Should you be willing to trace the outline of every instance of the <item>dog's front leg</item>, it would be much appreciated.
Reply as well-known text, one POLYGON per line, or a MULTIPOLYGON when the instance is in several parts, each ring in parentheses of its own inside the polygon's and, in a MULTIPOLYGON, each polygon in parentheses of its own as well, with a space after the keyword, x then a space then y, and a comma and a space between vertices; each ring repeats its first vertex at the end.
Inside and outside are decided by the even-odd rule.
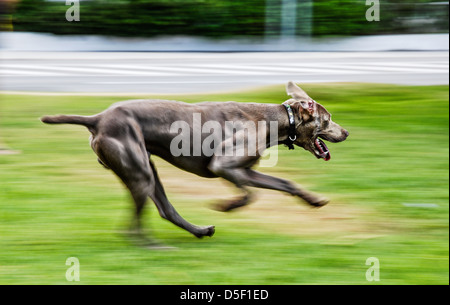
POLYGON ((208 167, 214 174, 231 182, 244 192, 245 194, 242 198, 215 205, 213 208, 220 211, 229 211, 249 204, 252 198, 251 194, 247 187, 254 187, 282 191, 301 198, 312 206, 319 207, 326 205, 329 201, 325 198, 321 198, 293 185, 291 182, 262 174, 251 169, 260 158, 259 152, 263 150, 259 150, 253 157, 249 153, 249 146, 234 146, 234 143, 240 142, 245 144, 248 143, 248 136, 243 132, 237 132, 234 138, 230 138, 221 143, 217 150, 208 167), (226 151, 226 147, 233 147, 232 154, 227 156, 226 151))
POLYGON ((230 165, 236 165, 236 159, 232 160, 226 157, 215 157, 210 165, 210 169, 219 176, 231 182, 248 194, 241 199, 219 204, 213 207, 218 210, 226 212, 246 205, 251 201, 250 193, 247 187, 252 187, 276 190, 288 193, 294 196, 298 196, 312 206, 317 207, 321 207, 327 204, 329 200, 325 198, 321 198, 303 189, 294 186, 291 182, 278 178, 265 175, 248 168, 230 167, 230 165))
POLYGON ((295 186, 289 181, 274 177, 262 174, 258 172, 251 169, 246 169, 247 174, 249 178, 248 181, 248 185, 254 187, 282 191, 290 194, 294 196, 298 196, 311 205, 315 207, 321 207, 327 204, 329 201, 328 199, 319 197, 305 190, 295 186))
MULTIPOLYGON (((250 191, 246 186, 248 185, 248 178, 245 173, 245 169, 239 168, 229 169, 231 168, 218 168, 217 165, 213 165, 214 171, 217 175, 231 182, 241 190, 244 194, 240 197, 235 199, 222 201, 212 206, 212 208, 218 211, 226 212, 248 205, 252 201, 253 197, 252 193, 250 191)), ((215 161, 220 164, 220 162, 215 161)))
POLYGON ((245 168, 246 166, 250 166, 248 157, 224 156, 220 154, 213 157, 208 167, 216 175, 232 183, 240 189, 243 193, 242 197, 235 199, 226 201, 222 201, 214 205, 212 208, 219 211, 226 212, 242 207, 250 203, 253 198, 252 194, 247 187, 249 178, 245 168))

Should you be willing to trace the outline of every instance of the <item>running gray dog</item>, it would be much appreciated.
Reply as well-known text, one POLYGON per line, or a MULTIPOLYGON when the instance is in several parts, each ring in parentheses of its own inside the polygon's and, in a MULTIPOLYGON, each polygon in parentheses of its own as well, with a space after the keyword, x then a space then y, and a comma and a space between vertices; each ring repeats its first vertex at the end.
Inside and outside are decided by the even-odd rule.
MULTIPOLYGON (((251 187, 277 190, 299 197, 312 206, 319 207, 326 205, 329 201, 312 194, 288 181, 262 174, 252 169, 261 157, 261 153, 270 146, 285 144, 294 150, 294 145, 301 147, 310 152, 319 159, 330 160, 331 155, 323 140, 335 143, 345 141, 349 134, 346 130, 331 120, 331 115, 326 109, 311 98, 293 82, 287 84, 287 92, 292 98, 281 104, 270 104, 223 102, 208 102, 193 104, 174 101, 156 100, 138 100, 121 102, 113 105, 105 111, 93 116, 63 115, 42 117, 42 122, 50 124, 76 124, 86 126, 91 133, 91 146, 102 165, 111 170, 122 180, 131 193, 135 204, 135 211, 133 225, 136 232, 140 232, 142 211, 148 197, 154 201, 161 217, 186 230, 197 237, 212 236, 215 232, 215 226, 199 226, 191 224, 180 216, 167 198, 154 164, 150 159, 151 155, 156 155, 183 170, 208 178, 224 178, 238 187, 244 193, 241 198, 218 204, 215 208, 221 211, 230 211, 248 204, 252 199, 251 187), (195 114, 204 121, 215 121, 225 128, 225 122, 252 122, 259 127, 258 122, 268 122, 256 132, 266 138, 262 147, 258 147, 256 154, 227 155, 222 153, 228 144, 245 143, 257 135, 242 130, 232 133, 215 147, 213 155, 199 154, 201 155, 183 154, 175 157, 171 150, 172 143, 178 135, 170 130, 174 122, 186 122, 193 132, 195 114), (277 134, 276 141, 270 141, 271 135, 270 122, 277 122, 277 134)), ((191 152, 195 149, 193 141, 189 141, 191 152)), ((202 133, 202 141, 209 135, 202 133)))

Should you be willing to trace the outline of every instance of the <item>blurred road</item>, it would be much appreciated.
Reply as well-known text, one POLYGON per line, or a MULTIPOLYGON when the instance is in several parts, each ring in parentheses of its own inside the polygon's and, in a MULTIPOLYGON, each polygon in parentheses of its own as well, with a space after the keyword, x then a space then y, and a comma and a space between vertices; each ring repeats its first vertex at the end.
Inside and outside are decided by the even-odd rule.
POLYGON ((416 85, 449 84, 449 52, 397 52, 359 53, 355 52, 345 53, 319 52, 315 53, 132 53, 85 52, 79 53, 62 52, 58 53, 44 52, 10 52, 2 51, 0 55, 0 91, 11 91, 94 93, 149 93, 153 94, 211 92, 217 92, 243 89, 272 84, 283 84, 292 79, 299 83, 322 82, 367 82, 416 85))

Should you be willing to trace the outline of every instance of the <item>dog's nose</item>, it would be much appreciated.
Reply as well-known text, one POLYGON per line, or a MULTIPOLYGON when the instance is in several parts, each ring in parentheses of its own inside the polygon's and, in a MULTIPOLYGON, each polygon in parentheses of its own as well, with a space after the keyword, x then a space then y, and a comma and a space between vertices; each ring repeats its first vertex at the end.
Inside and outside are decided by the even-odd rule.
POLYGON ((348 135, 349 137, 349 132, 346 130, 344 130, 343 133, 347 139, 348 135))

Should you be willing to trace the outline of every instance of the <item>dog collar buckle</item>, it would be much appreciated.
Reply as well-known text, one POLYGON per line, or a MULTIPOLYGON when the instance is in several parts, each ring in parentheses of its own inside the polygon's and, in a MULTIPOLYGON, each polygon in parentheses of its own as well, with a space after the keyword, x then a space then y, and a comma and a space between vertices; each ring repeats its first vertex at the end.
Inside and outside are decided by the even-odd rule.
POLYGON ((289 118, 289 122, 288 139, 289 139, 286 144, 289 148, 290 150, 294 150, 294 146, 293 144, 297 139, 297 137, 295 125, 295 117, 292 109, 290 105, 283 104, 283 105, 287 111, 289 118))

